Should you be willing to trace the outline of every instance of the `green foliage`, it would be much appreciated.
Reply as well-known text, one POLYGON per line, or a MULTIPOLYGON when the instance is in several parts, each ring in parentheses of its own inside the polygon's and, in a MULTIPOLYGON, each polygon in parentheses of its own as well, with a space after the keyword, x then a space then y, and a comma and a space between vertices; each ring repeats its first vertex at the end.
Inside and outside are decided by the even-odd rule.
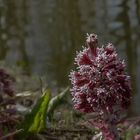
POLYGON ((66 89, 56 96, 54 97, 50 100, 47 112, 48 117, 50 121, 52 120, 54 111, 56 108, 57 107, 62 104, 62 102, 64 98, 64 96, 65 98, 69 89, 68 86, 66 89))
POLYGON ((126 140, 132 140, 134 137, 134 131, 132 130, 128 130, 125 137, 126 137, 126 140))
POLYGON ((140 127, 136 128, 133 128, 129 129, 126 131, 125 140, 133 140, 136 135, 140 133, 140 127))
POLYGON ((46 126, 46 118, 47 114, 46 113, 50 99, 51 99, 51 92, 52 91, 49 90, 45 91, 45 92, 43 96, 42 95, 40 102, 39 100, 39 105, 37 107, 36 113, 33 120, 32 124, 29 128, 28 131, 31 132, 39 132, 45 128, 46 126))
POLYGON ((69 88, 66 88, 63 92, 56 96, 51 99, 51 92, 50 90, 46 90, 41 97, 40 97, 30 113, 26 115, 25 114, 25 118, 24 120, 20 125, 19 127, 18 125, 18 129, 23 129, 23 133, 21 133, 19 137, 20 137, 20 138, 24 136, 24 139, 26 139, 29 134, 32 133, 38 133, 42 131, 46 128, 46 121, 47 117, 51 120, 52 115, 53 117, 53 113, 57 106, 59 106, 62 102, 63 99, 66 95, 69 88))
POLYGON ((51 98, 51 92, 50 90, 46 90, 43 94, 41 98, 40 96, 40 100, 39 98, 36 104, 30 113, 26 115, 24 121, 17 127, 24 130, 22 134, 21 133, 20 137, 24 135, 24 137, 28 136, 28 133, 36 132, 37 133, 44 129, 46 125, 46 111, 48 107, 48 104, 51 98))

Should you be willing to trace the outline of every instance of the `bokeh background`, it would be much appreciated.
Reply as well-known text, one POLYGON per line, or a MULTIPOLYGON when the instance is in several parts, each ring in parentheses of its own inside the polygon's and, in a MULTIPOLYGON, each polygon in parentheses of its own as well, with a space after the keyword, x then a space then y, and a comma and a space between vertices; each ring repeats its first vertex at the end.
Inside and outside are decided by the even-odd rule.
POLYGON ((116 47, 121 58, 126 60, 127 65, 127 69, 132 78, 133 94, 133 114, 140 114, 140 85, 139 87, 140 79, 140 0, 0 0, 0 61, 2 61, 10 67, 17 67, 21 69, 24 75, 35 75, 45 77, 49 85, 54 88, 61 88, 66 87, 69 83, 68 76, 70 71, 74 65, 73 63, 76 50, 80 50, 84 42, 87 33, 96 33, 101 43, 102 44, 106 44, 111 41, 116 47))

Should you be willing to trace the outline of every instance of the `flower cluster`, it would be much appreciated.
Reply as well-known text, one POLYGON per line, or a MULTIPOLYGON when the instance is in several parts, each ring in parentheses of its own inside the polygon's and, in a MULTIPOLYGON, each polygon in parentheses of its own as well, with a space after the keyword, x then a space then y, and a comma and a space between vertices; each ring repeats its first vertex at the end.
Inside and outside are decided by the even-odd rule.
POLYGON ((78 110, 82 112, 89 113, 94 112, 101 116, 103 116, 104 122, 108 117, 109 116, 114 115, 112 120, 109 120, 115 124, 118 120, 120 116, 120 112, 121 112, 128 108, 131 100, 131 90, 130 77, 126 74, 125 69, 125 65, 124 61, 121 61, 117 54, 117 53, 114 46, 110 43, 106 46, 99 47, 97 35, 93 34, 89 34, 87 38, 86 43, 86 47, 83 48, 83 51, 78 52, 76 58, 75 57, 75 62, 77 66, 77 70, 70 73, 70 78, 72 85, 71 93, 73 97, 74 107, 78 110))
POLYGON ((13 84, 15 80, 14 79, 11 75, 7 73, 4 69, 0 69, 0 113, 1 111, 0 116, 0 137, 6 133, 7 131, 8 129, 8 131, 13 130, 14 127, 16 122, 16 113, 15 102, 14 95, 13 84))
POLYGON ((0 69, 0 94, 7 94, 7 95, 12 97, 13 95, 14 97, 14 91, 12 85, 13 81, 14 83, 14 79, 15 78, 11 77, 12 76, 8 74, 4 69, 0 69))

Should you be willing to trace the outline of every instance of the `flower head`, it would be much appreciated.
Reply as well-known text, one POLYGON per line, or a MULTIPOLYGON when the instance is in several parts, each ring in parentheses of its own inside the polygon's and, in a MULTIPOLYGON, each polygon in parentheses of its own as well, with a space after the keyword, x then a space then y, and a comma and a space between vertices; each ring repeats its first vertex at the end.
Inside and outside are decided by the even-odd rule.
POLYGON ((115 47, 111 44, 110 43, 106 46, 99 47, 98 44, 98 40, 97 35, 93 34, 89 34, 87 38, 86 43, 86 47, 84 47, 82 51, 78 52, 76 58, 75 57, 75 62, 77 66, 77 70, 70 73, 70 78, 72 85, 71 93, 73 97, 74 107, 78 110, 86 113, 95 112, 99 114, 103 114, 105 111, 109 113, 116 113, 125 109, 129 107, 131 96, 131 92, 130 77, 126 74, 125 69, 125 65, 124 61, 120 60, 116 51, 115 47))
POLYGON ((0 69, 0 95, 4 93, 7 95, 11 97, 14 96, 14 91, 12 86, 14 81, 14 78, 3 69, 0 69))
POLYGON ((8 72, 1 68, 0 69, 0 113, 1 111, 0 116, 0 137, 6 133, 8 131, 14 131, 12 130, 17 127, 16 126, 17 121, 14 120, 16 120, 18 115, 17 114, 16 108, 15 104, 16 106, 15 96, 15 92, 13 88, 13 84, 15 80, 11 75, 7 73, 8 72), (8 130, 6 131, 4 130, 8 130))

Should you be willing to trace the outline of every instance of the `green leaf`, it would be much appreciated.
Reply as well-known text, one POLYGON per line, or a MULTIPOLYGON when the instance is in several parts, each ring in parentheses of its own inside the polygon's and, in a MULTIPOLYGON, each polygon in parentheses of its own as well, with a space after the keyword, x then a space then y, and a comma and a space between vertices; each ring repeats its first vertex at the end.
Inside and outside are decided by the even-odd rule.
POLYGON ((128 130, 126 134, 126 140, 132 140, 134 137, 134 131, 132 130, 128 130))
POLYGON ((47 89, 40 98, 40 100, 39 98, 36 104, 33 108, 31 112, 25 116, 25 118, 21 125, 20 124, 19 128, 24 130, 25 131, 21 134, 25 136, 29 134, 28 133, 36 132, 37 133, 43 130, 46 126, 46 115, 49 102, 51 98, 51 91, 47 89))
POLYGON ((56 96, 51 99, 49 103, 47 113, 47 117, 50 119, 48 120, 52 120, 53 115, 54 111, 56 108, 57 107, 62 104, 63 99, 65 98, 69 89, 69 87, 66 88, 66 89, 56 96))
POLYGON ((46 121, 47 111, 49 103, 51 97, 51 93, 48 89, 46 92, 45 90, 45 93, 42 98, 40 106, 34 118, 32 125, 29 127, 28 131, 31 132, 39 132, 45 128, 46 126, 46 121))

